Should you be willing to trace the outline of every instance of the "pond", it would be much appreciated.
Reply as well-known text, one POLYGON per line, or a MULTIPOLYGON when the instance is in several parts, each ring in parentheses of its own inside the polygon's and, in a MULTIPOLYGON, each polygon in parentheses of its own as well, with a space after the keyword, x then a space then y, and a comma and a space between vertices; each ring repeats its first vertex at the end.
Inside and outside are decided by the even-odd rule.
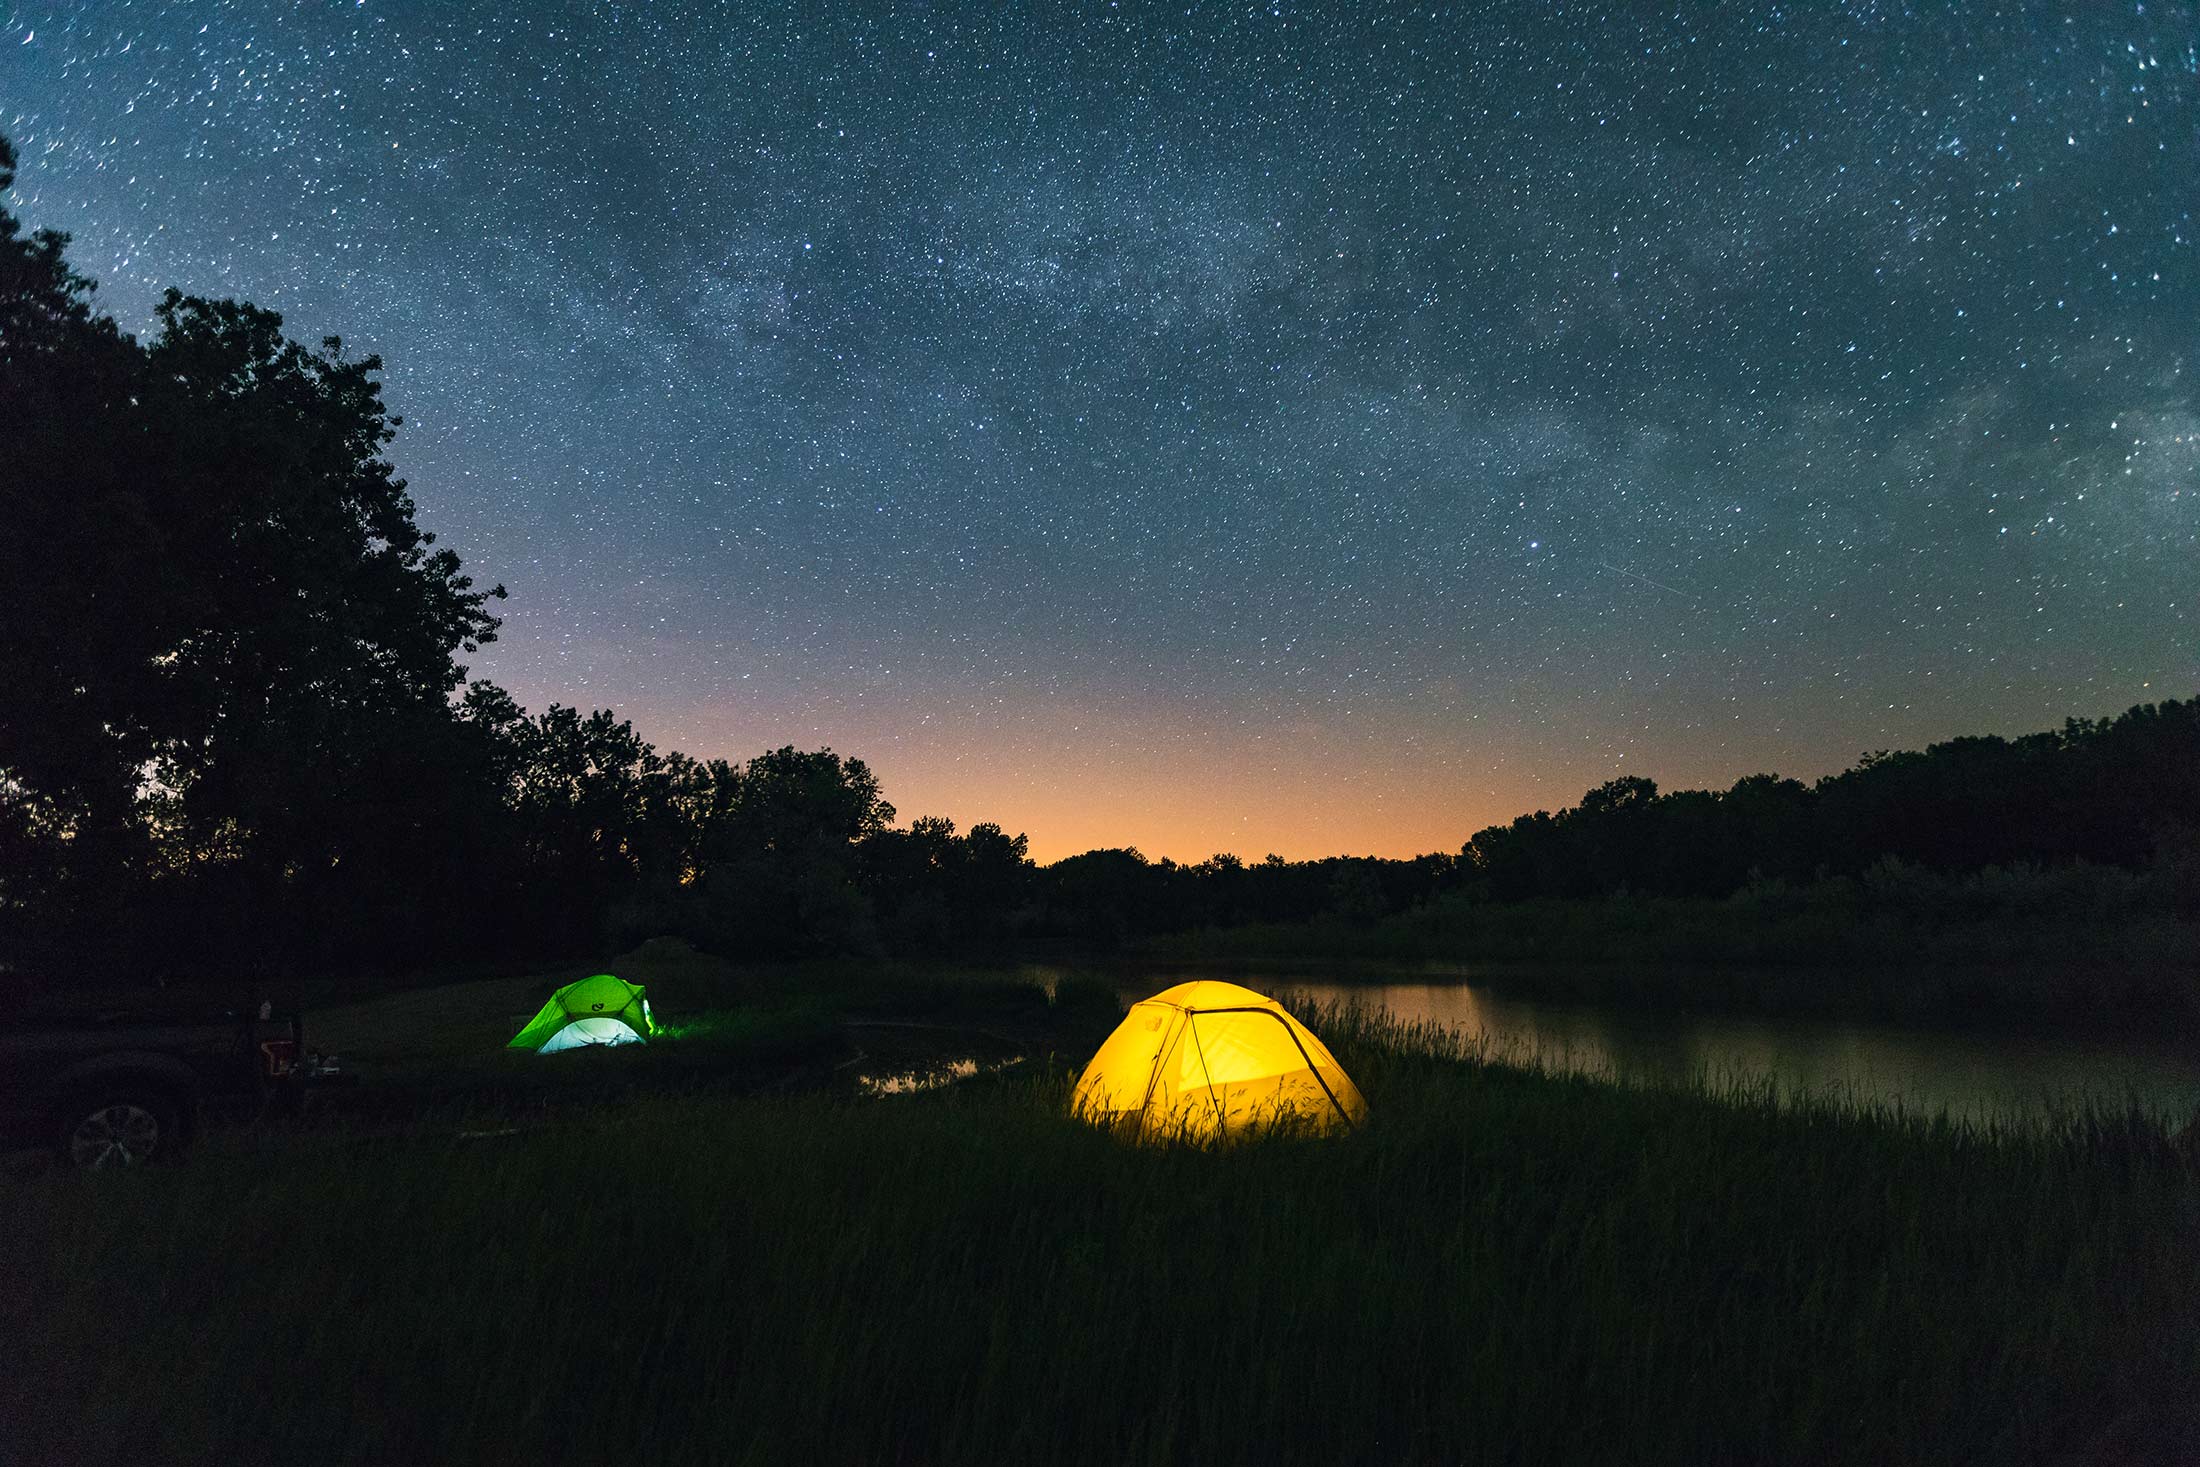
POLYGON ((1870 1021, 1707 1013, 1671 1013, 1518 997, 1455 975, 1420 981, 1325 981, 1317 976, 1208 971, 1182 967, 1123 978, 1117 986, 1126 1005, 1176 983, 1209 977, 1267 993, 1383 1007, 1401 1019, 1430 1021, 1458 1030, 1495 1057, 1534 1058, 1551 1067, 1650 1081, 1707 1079, 1772 1084, 1782 1096, 1832 1096, 1979 1121, 2028 1119, 2091 1103, 2120 1107, 2131 1101, 2177 1127, 2200 1111, 2200 1043, 2151 1036, 1917 1028, 1870 1021))

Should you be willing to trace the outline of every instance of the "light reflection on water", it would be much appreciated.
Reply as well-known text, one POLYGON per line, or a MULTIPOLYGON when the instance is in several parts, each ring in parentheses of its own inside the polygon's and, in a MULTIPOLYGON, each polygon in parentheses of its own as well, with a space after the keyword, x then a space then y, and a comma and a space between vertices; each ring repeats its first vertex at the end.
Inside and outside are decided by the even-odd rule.
POLYGON ((861 1072, 856 1075, 855 1082, 860 1093, 874 1097, 908 1094, 945 1088, 966 1080, 1012 1068, 1023 1063, 1024 1056, 1017 1055, 982 1065, 974 1058, 967 1057, 915 1068, 900 1068, 881 1073, 861 1072))
POLYGON ((901 1094, 946 1087, 959 1081, 975 1077, 979 1067, 974 1059, 962 1058, 942 1066, 919 1070, 898 1071, 882 1075, 860 1074, 855 1078, 859 1089, 864 1094, 875 1096, 901 1094))
POLYGON ((2018 1120, 2094 1102, 2120 1108, 2129 1100, 2179 1126, 2200 1110, 2200 1045, 2143 1036, 1933 1030, 1866 1021, 1722 1014, 1670 1014, 1505 996, 1463 981, 1376 983, 1321 982, 1307 977, 1177 970, 1142 976, 1120 987, 1125 1004, 1191 978, 1221 978, 1265 993, 1382 1007, 1401 1019, 1430 1021, 1454 1028, 1498 1058, 1535 1058, 1555 1068, 1651 1081, 1708 1079, 1773 1085, 1782 1096, 1829 1095, 1972 1120, 2018 1120))

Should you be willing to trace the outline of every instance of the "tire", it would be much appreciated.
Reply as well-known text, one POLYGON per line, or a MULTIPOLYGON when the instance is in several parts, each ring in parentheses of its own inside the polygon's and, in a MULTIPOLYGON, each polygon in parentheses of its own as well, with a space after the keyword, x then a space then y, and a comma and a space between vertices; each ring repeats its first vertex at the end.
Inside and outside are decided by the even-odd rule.
POLYGON ((56 1136, 62 1162, 81 1170, 117 1170, 148 1165, 177 1155, 186 1139, 184 1111, 173 1099, 156 1091, 135 1090, 124 1092, 96 1092, 82 1097, 61 1111, 56 1136))

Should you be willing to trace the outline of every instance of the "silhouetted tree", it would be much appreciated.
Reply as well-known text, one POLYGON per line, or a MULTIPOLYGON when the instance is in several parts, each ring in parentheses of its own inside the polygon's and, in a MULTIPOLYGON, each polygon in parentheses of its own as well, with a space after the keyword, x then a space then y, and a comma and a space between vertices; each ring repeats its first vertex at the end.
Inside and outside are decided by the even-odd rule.
POLYGON ((1137 848, 1096 849, 1054 863, 1043 870, 1048 902, 1053 914, 1051 935, 1099 950, 1112 949, 1139 931, 1168 929, 1148 926, 1162 876, 1137 848))
MULTIPOLYGON (((163 673, 155 659, 170 646, 163 583, 146 572, 159 564, 159 534, 150 520, 139 474, 136 402, 146 377, 142 353, 110 320, 91 311, 92 282, 68 268, 63 235, 45 230, 26 235, 12 215, 0 208, 0 579, 8 603, 0 612, 0 843, 0 908, 19 929, 33 909, 50 915, 111 902, 142 877, 146 833, 134 817, 139 773, 157 746, 147 713, 161 700, 163 673)), ((0 136, 0 193, 13 183, 17 155, 0 136)))
MULTIPOLYGON (((202 896, 220 891, 233 924, 277 910, 287 893, 324 885, 348 852, 385 838, 357 830, 357 819, 387 820, 403 799, 358 785, 448 763, 449 695, 464 676, 452 655, 493 639, 497 623, 457 563, 414 524, 412 502, 380 452, 396 428, 380 403, 376 358, 346 359, 332 338, 317 352, 283 338, 280 317, 250 306, 167 294, 158 309, 159 335, 143 347, 90 310, 91 283, 67 268, 59 234, 27 235, 0 210, 0 551, 12 605, 0 650, 0 782, 9 812, 0 825, 38 874, 10 878, 10 891, 40 890, 46 910, 74 907, 78 937, 114 925, 117 903, 152 901, 147 883, 188 878, 202 896)), ((2 150, 0 173, 12 178, 13 150, 2 150)))
POLYGON ((967 834, 950 901, 958 936, 964 943, 996 948, 1013 934, 1017 922, 1024 919, 1033 894, 1033 868, 1026 834, 1008 836, 1000 825, 981 821, 967 834))
POLYGON ((844 759, 829 750, 802 752, 789 746, 752 758, 741 773, 739 797, 704 852, 703 870, 697 881, 701 932, 719 950, 774 955, 878 951, 880 944, 872 904, 857 882, 857 843, 889 828, 895 816, 875 777, 861 759, 844 759))

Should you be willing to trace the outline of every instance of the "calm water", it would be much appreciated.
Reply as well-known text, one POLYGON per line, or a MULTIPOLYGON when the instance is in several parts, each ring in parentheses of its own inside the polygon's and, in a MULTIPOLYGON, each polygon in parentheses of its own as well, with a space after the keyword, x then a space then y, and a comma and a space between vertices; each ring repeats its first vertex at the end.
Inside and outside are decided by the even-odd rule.
POLYGON ((1382 1006, 1401 1018, 1428 1020, 1458 1029, 1499 1056, 1535 1056, 1556 1067, 1652 1080, 1683 1079, 1696 1075, 1772 1082, 1782 1095, 1833 1094, 1977 1120, 2025 1118, 2092 1101, 2120 1106, 2128 1099, 2180 1125, 2200 1110, 2200 1044, 2122 1037, 1934 1031, 1871 1022, 1721 1015, 1666 1015, 1498 995, 1465 980, 1385 983, 1327 983, 1305 977, 1179 970, 1139 977, 1121 990, 1126 1004, 1193 978, 1221 978, 1262 992, 1382 1006))

